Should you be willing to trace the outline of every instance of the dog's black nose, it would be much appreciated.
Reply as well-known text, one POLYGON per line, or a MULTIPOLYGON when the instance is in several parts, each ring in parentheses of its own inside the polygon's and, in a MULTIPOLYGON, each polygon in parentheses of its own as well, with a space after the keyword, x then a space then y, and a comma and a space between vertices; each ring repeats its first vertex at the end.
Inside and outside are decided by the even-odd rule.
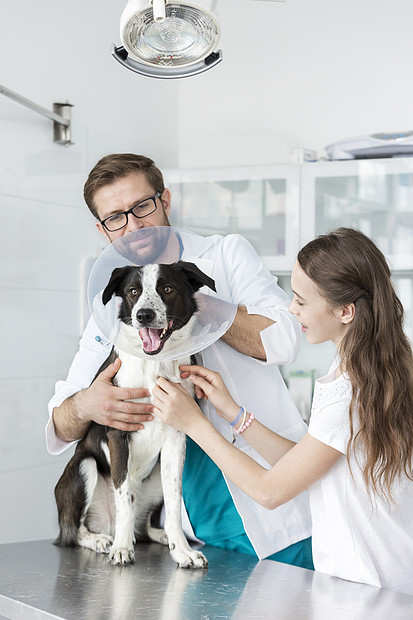
POLYGON ((155 317, 156 316, 154 311, 150 308, 142 308, 137 311, 136 316, 137 321, 143 325, 148 325, 155 317))

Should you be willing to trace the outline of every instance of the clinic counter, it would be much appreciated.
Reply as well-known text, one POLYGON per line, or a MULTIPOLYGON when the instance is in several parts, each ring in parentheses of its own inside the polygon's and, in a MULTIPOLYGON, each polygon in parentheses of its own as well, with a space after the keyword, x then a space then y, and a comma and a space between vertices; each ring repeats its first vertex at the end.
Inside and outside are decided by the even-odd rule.
POLYGON ((303 569, 267 560, 260 562, 250 556, 211 547, 202 548, 209 561, 209 569, 201 571, 178 569, 170 557, 168 549, 155 543, 136 545, 136 564, 123 567, 108 565, 106 556, 81 548, 57 548, 48 541, 30 542, 0 545, 0 619, 25 620, 61 619, 70 620, 157 620, 248 620, 252 619, 340 620, 373 618, 377 620, 413 620, 413 597, 369 586, 345 581, 303 569))

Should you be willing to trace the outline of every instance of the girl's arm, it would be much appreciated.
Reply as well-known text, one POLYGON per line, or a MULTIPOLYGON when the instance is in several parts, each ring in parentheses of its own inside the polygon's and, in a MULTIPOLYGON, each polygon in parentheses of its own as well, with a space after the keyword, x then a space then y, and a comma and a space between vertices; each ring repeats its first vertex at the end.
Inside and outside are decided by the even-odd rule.
MULTIPOLYGON (((204 416, 192 397, 180 386, 161 378, 153 392, 155 412, 163 421, 186 433, 208 454, 229 479, 256 501, 269 509, 273 509, 291 499, 306 489, 324 475, 343 454, 317 440, 308 434, 299 442, 295 444, 272 432, 255 420, 242 435, 265 459, 273 464, 270 470, 265 469, 250 457, 229 443, 204 416)), ((192 367, 188 372, 196 373, 195 378, 191 373, 191 380, 202 388, 221 416, 230 421, 236 418, 239 408, 230 396, 218 373, 213 373, 201 367, 192 367)))
MULTIPOLYGON (((209 399, 216 409, 218 414, 230 424, 237 418, 240 408, 234 400, 225 385, 220 374, 207 369, 201 366, 191 366, 180 366, 183 378, 190 377, 195 386, 196 395, 198 399, 204 398, 209 399)), ((243 432, 243 437, 270 465, 274 465, 281 457, 293 447, 295 443, 276 434, 256 419, 253 424, 243 432)), ((242 415, 233 427, 234 433, 238 430, 242 423, 242 415)))

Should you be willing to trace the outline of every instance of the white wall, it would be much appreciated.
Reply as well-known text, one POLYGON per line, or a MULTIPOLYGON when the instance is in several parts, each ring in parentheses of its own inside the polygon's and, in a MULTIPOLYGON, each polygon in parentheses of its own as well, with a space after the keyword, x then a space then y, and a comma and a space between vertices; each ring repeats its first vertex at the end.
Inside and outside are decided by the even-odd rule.
POLYGON ((83 184, 89 170, 99 157, 110 152, 129 150, 153 156, 162 166, 177 165, 178 127, 165 122, 166 99, 170 115, 177 117, 178 85, 137 78, 115 62, 109 52, 111 42, 119 42, 118 27, 122 3, 73 0, 69 4, 56 0, 36 3, 26 1, 2 5, 0 25, 1 84, 51 110, 54 101, 68 101, 73 104, 73 145, 68 148, 52 143, 52 122, 0 94, 0 289, 2 354, 0 360, 0 485, 2 500, 0 515, 0 542, 54 537, 57 533, 53 488, 69 455, 50 457, 45 450, 44 429, 47 418, 47 403, 53 393, 56 380, 65 377, 78 344, 80 333, 80 291, 81 269, 84 259, 97 253, 104 241, 96 231, 82 197, 83 184), (95 50, 90 43, 89 35, 94 38, 95 50), (99 22, 93 24, 94 14, 99 22))
POLYGON ((343 137, 384 130, 412 129, 410 64, 413 53, 413 5, 407 0, 382 1, 372 0, 287 0, 286 4, 247 0, 220 0, 218 6, 221 17, 224 63, 202 75, 180 81, 151 80, 126 71, 109 54, 111 42, 119 43, 118 24, 125 0, 22 1, 2 4, 0 24, 1 84, 50 109, 54 100, 73 103, 73 146, 66 148, 52 143, 52 122, 0 95, 0 300, 2 312, 0 378, 0 485, 3 509, 0 513, 0 542, 52 537, 57 533, 53 489, 67 456, 58 458, 47 455, 42 432, 47 418, 46 406, 56 380, 65 376, 79 339, 81 262, 97 252, 101 244, 82 200, 82 189, 86 174, 99 157, 110 152, 130 150, 152 156, 162 168, 254 164, 288 161, 292 149, 305 146, 322 151, 326 144, 343 137))
POLYGON ((411 78, 413 3, 408 0, 288 0, 284 3, 249 0, 220 0, 218 4, 222 34, 223 62, 207 74, 182 82, 180 93, 180 166, 185 167, 258 164, 289 161, 291 150, 302 147, 313 148, 322 156, 326 145, 344 138, 384 131, 399 131, 413 128, 412 108, 413 84, 411 78))

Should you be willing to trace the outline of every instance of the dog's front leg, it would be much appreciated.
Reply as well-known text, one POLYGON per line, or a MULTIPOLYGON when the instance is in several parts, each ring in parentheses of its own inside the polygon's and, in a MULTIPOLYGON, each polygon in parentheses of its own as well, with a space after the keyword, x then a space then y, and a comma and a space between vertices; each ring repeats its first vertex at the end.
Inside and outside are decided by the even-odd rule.
POLYGON ((168 538, 171 556, 181 568, 205 568, 209 562, 201 552, 191 549, 182 530, 181 512, 182 492, 182 475, 185 456, 185 435, 169 427, 167 436, 161 450, 161 475, 165 509, 165 524, 164 528, 168 538))
POLYGON ((128 564, 133 563, 135 558, 134 549, 134 515, 132 505, 133 500, 130 488, 130 482, 128 470, 129 452, 129 434, 114 429, 108 432, 108 440, 110 456, 111 475, 114 487, 115 507, 116 511, 115 526, 115 534, 114 541, 109 556, 109 561, 113 564, 128 564))

